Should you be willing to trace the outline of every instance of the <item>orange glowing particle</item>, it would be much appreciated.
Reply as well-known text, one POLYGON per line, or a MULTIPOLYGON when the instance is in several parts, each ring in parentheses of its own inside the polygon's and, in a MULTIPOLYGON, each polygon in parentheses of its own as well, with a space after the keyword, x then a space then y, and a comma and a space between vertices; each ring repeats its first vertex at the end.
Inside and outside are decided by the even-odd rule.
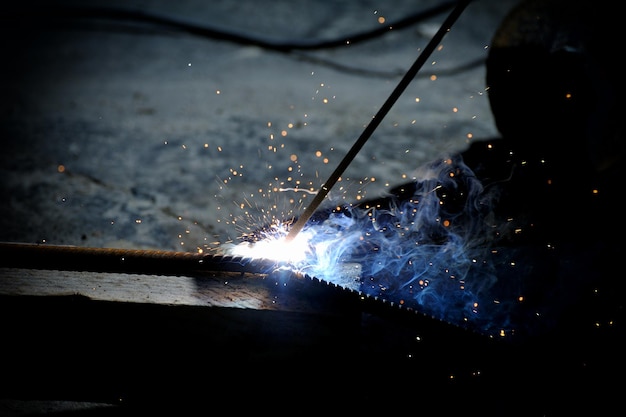
POLYGON ((570 99, 572 98, 572 94, 570 93, 566 93, 565 97, 567 98, 565 99, 570 99))
POLYGON ((281 136, 285 137, 286 135, 287 137, 287 131, 283 130, 281 132, 281 136))
POLYGON ((61 173, 65 172, 65 166, 63 165, 58 165, 57 170, 60 174, 61 173))
POLYGON ((379 16, 381 17, 377 17, 379 18, 377 19, 379 24, 384 24, 385 22, 385 18, 383 16, 379 16))
POLYGON ((452 223, 448 220, 444 220, 443 224, 445 228, 446 227, 449 227, 451 224, 452 223))
POLYGON ((453 107, 452 111, 455 113, 459 112, 458 111, 458 108, 457 107, 453 107))
POLYGON ((297 161, 297 156, 296 154, 292 154, 290 157, 290 160, 293 162, 297 161))
POLYGON ((435 81, 437 78, 437 76, 433 74, 433 75, 430 76, 430 80, 433 81, 435 81))
POLYGON ((323 161, 324 164, 328 164, 329 163, 329 159, 328 158, 324 158, 323 161))
POLYGON ((592 194, 598 194, 599 192, 599 190, 597 189, 593 189, 592 192, 592 194))
POLYGON ((318 150, 318 151, 315 152, 316 157, 321 157, 322 153, 322 152, 318 150))

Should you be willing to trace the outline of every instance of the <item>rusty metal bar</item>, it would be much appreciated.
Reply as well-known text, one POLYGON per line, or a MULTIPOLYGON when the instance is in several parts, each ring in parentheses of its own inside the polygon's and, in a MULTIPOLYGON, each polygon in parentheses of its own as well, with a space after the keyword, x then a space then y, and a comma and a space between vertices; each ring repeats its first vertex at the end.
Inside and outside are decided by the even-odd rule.
POLYGON ((0 266, 7 267, 38 269, 102 272, 134 273, 168 275, 191 275, 211 271, 269 273, 276 267, 276 262, 264 259, 256 259, 208 254, 159 250, 112 248, 82 247, 78 246, 0 242, 0 266))

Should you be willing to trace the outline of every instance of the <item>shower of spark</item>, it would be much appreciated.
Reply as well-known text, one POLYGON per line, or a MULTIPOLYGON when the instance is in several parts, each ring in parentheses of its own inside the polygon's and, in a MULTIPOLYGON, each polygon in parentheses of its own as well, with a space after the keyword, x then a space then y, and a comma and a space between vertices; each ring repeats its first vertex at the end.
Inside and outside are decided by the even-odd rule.
MULTIPOLYGON (((272 216, 268 225, 245 233, 241 243, 222 246, 225 253, 251 259, 258 258, 272 260, 283 267, 327 281, 358 289, 364 293, 416 309, 439 319, 492 335, 506 335, 518 325, 511 317, 512 305, 521 303, 524 297, 515 291, 511 293, 493 293, 498 273, 506 269, 507 275, 515 275, 520 268, 510 259, 511 253, 505 253, 484 242, 507 225, 490 224, 492 194, 483 191, 482 184, 458 156, 445 157, 424 170, 423 175, 407 187, 415 190, 401 190, 402 198, 391 196, 382 203, 335 204, 326 199, 331 189, 404 89, 468 3, 459 4, 372 121, 329 178, 317 192, 300 217, 285 221, 272 216), (346 266, 358 265, 359 277, 346 285, 345 276, 346 266)), ((298 188, 280 186, 277 190, 298 192, 298 188)), ((300 203, 304 205, 306 194, 301 192, 300 203)))
MULTIPOLYGON (((253 210, 263 215, 255 220, 246 212, 239 225, 241 232, 239 243, 222 244, 222 253, 248 259, 263 259, 275 262, 276 267, 307 275, 420 311, 432 317, 492 336, 503 337, 526 332, 537 323, 537 311, 525 307, 524 280, 536 265, 523 261, 535 254, 500 245, 511 231, 512 218, 497 219, 492 206, 498 195, 497 186, 485 189, 482 182, 459 155, 446 156, 425 167, 408 183, 377 200, 357 199, 356 204, 329 197, 331 188, 342 179, 342 174, 428 56, 435 48, 469 1, 461 1, 372 121, 328 179, 317 191, 312 183, 303 183, 293 174, 301 174, 301 164, 296 153, 291 153, 287 181, 276 180, 262 196, 294 193, 288 209, 253 210), (305 208, 303 215, 295 216, 294 204, 305 208), (507 276, 507 285, 503 284, 500 276, 507 276)), ((539 326, 549 327, 550 318, 540 317, 539 326)), ((247 197, 239 208, 254 207, 247 197)))

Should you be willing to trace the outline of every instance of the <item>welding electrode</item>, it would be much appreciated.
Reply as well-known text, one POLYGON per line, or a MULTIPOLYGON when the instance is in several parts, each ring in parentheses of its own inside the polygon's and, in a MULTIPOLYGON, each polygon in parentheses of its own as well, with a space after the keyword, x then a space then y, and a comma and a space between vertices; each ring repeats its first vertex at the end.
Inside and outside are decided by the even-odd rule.
POLYGON ((436 48, 466 7, 472 0, 460 0, 439 29, 387 99, 342 160, 327 180, 320 188, 310 205, 307 206, 302 214, 292 226, 286 238, 287 242, 293 240, 303 228, 348 166, 358 153, 365 143, 371 136, 380 123, 415 76, 431 54, 436 48))

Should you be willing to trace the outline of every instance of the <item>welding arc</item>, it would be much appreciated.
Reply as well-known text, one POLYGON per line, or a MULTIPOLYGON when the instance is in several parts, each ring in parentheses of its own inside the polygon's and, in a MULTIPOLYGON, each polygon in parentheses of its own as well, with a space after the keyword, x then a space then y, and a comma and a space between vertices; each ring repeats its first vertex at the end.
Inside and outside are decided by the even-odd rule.
POLYGON ((457 4, 413 64, 406 73, 356 141, 326 181, 320 188, 310 205, 307 206, 304 211, 297 220, 291 227, 286 237, 287 242, 293 240, 302 229, 320 205, 330 190, 335 184, 369 138, 415 76, 452 26, 472 0, 461 0, 457 4))

